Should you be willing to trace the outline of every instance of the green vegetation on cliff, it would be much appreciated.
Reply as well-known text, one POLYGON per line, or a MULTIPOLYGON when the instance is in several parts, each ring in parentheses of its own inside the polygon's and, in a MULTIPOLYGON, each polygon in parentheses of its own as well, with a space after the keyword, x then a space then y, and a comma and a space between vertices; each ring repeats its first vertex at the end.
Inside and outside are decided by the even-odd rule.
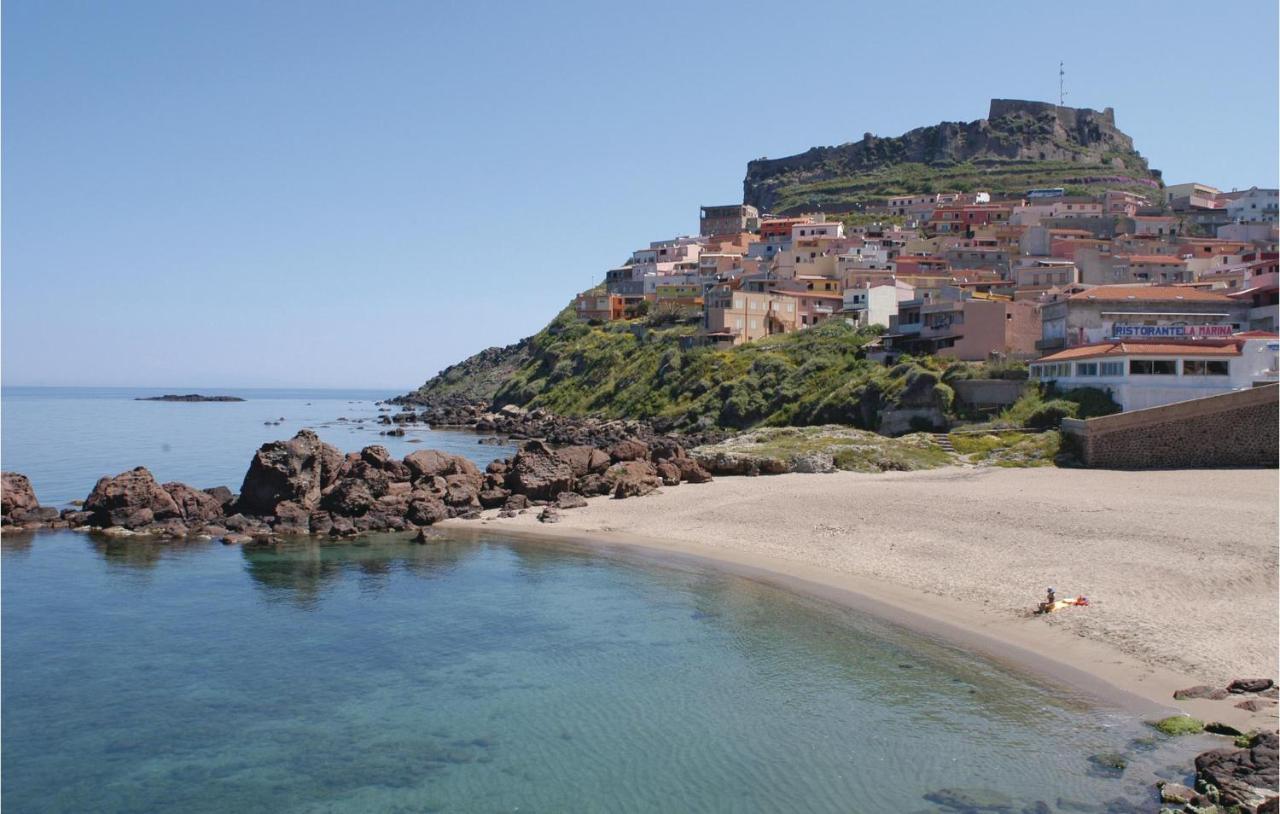
POLYGON ((910 425, 910 429, 928 429, 943 423, 953 395, 936 372, 908 363, 889 368, 861 359, 860 348, 877 333, 857 330, 836 319, 805 331, 767 338, 727 350, 692 345, 696 328, 687 324, 653 329, 640 320, 589 326, 565 312, 529 342, 532 359, 495 392, 495 402, 545 408, 560 414, 642 418, 679 428, 718 427, 741 429, 757 425, 802 425, 836 423, 883 431, 886 411, 915 409, 924 426, 910 425))
POLYGON ((1116 155, 1116 167, 1085 167, 1070 161, 1028 160, 972 162, 935 166, 912 162, 892 165, 868 171, 854 171, 844 174, 833 168, 834 177, 808 182, 810 176, 796 173, 776 179, 774 211, 781 215, 818 210, 840 212, 878 203, 891 196, 948 192, 990 191, 996 198, 1017 197, 1034 188, 1062 187, 1068 195, 1097 195, 1109 190, 1125 190, 1148 196, 1153 194, 1148 171, 1131 158, 1132 168, 1126 166, 1126 158, 1116 155))

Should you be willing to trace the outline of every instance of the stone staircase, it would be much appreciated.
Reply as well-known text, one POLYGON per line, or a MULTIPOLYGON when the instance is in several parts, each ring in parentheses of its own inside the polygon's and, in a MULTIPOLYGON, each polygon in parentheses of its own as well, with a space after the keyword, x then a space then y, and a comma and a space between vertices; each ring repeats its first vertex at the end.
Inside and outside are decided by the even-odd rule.
POLYGON ((935 443, 945 451, 952 454, 955 454, 955 450, 947 433, 932 433, 932 436, 935 443))

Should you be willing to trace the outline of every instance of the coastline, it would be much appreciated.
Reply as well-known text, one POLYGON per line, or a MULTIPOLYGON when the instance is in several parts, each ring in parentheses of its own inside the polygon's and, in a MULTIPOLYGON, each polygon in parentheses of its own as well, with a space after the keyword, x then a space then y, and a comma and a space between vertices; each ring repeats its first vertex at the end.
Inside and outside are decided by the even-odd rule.
MULTIPOLYGON (((1033 493, 1037 511, 1069 503, 1082 485, 1099 499, 1082 513, 1105 512, 1111 504, 1132 499, 1121 487, 1133 477, 1156 478, 1163 523, 1182 528, 1192 539, 1205 526, 1231 532, 1222 519, 1187 501, 1186 489, 1211 497, 1221 479, 1235 483, 1246 498, 1276 487, 1276 470, 1217 470, 1132 473, 1045 469, 951 469, 907 473, 806 475, 721 479, 710 484, 684 485, 636 500, 589 499, 587 508, 562 513, 558 525, 541 525, 532 511, 507 519, 486 511, 479 521, 450 520, 438 525, 453 532, 498 531, 516 538, 607 551, 676 566, 709 567, 866 613, 919 633, 977 652, 998 663, 1153 718, 1181 712, 1242 730, 1276 730, 1276 706, 1254 713, 1234 707, 1241 695, 1217 701, 1203 699, 1173 700, 1174 690, 1246 676, 1276 677, 1275 508, 1254 511, 1242 532, 1249 552, 1269 551, 1269 561, 1254 568, 1248 557, 1232 559, 1212 577, 1234 587, 1230 602, 1247 604, 1259 622, 1247 631, 1229 630, 1210 638, 1202 623, 1183 633, 1189 619, 1177 591, 1150 591, 1155 601, 1174 600, 1146 617, 1106 591, 1115 579, 1142 581, 1142 573, 1116 576, 1117 563, 1085 551, 1065 553, 1078 566, 1070 584, 1053 575, 1063 596, 1084 593, 1095 597, 1093 606, 1044 617, 1029 616, 1010 605, 1005 584, 988 591, 964 590, 988 568, 1018 571, 1023 547, 1000 543, 1037 533, 1035 520, 1001 505, 999 527, 988 529, 994 561, 975 563, 970 553, 938 551, 930 534, 922 540, 903 539, 899 529, 862 528, 857 535, 833 535, 851 511, 872 510, 885 489, 905 500, 917 492, 917 511, 960 536, 968 522, 966 492, 1004 494, 1015 485, 1033 493), (795 514, 795 497, 802 492, 814 498, 788 532, 765 520, 774 512, 795 514), (873 540, 891 552, 901 543, 907 555, 860 558, 873 540), (1164 659, 1150 652, 1172 645, 1180 646, 1184 657, 1164 659), (1222 668, 1206 669, 1204 665, 1223 661, 1211 651, 1216 643, 1231 654, 1222 668), (1110 632, 1130 624, 1138 628, 1132 637, 1112 642, 1110 632), (929 502, 928 490, 958 493, 951 502, 929 502), (927 587, 940 576, 958 589, 938 591, 927 587), (1248 654, 1269 652, 1261 664, 1250 662, 1248 654), (846 502, 832 502, 831 495, 846 495, 846 502), (1253 587, 1242 596, 1242 580, 1253 587), (1091 584, 1077 592, 1076 582, 1091 584)), ((1185 553, 1169 556, 1163 567, 1174 573, 1188 569, 1185 553)), ((1033 607, 1044 585, 1028 584, 1022 607, 1033 607)), ((1064 553, 1045 546, 1045 569, 1064 553)), ((1109 541, 1108 528, 1096 528, 1099 541, 1109 541)), ((1222 513, 1238 516, 1234 506, 1223 505, 1222 513)))

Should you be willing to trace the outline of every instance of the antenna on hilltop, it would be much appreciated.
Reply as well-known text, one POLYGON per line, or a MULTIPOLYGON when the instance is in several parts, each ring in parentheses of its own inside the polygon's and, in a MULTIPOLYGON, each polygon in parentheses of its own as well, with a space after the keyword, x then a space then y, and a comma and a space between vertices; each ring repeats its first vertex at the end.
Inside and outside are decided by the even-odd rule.
POLYGON ((1059 71, 1059 107, 1063 107, 1066 94, 1064 87, 1064 80, 1065 76, 1064 63, 1060 60, 1059 71))

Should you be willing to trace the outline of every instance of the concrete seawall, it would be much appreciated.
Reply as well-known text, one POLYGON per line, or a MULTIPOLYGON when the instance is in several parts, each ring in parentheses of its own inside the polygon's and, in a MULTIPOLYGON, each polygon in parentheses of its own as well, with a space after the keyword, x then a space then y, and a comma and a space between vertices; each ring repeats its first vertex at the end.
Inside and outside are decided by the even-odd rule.
POLYGON ((1085 466, 1093 468, 1128 469, 1235 467, 1276 467, 1280 451, 1280 435, 1277 428, 1280 421, 1280 384, 1260 387, 1087 420, 1067 419, 1062 422, 1063 445, 1073 451, 1085 466))

